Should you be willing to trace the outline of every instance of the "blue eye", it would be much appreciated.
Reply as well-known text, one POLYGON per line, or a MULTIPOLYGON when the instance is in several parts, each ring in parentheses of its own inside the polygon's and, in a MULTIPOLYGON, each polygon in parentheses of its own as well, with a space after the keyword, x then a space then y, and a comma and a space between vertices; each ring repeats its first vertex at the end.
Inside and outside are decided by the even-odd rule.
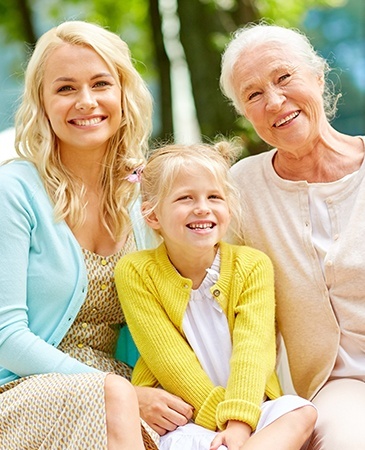
POLYGON ((101 87, 108 86, 111 84, 109 82, 103 81, 99 81, 93 86, 97 87, 101 87))
POLYGON ((97 82, 92 86, 95 88, 103 88, 107 87, 112 86, 112 83, 108 82, 110 81, 101 80, 97 82))
POLYGON ((57 92, 64 92, 71 91, 74 89, 71 86, 67 85, 65 86, 63 86, 58 89, 57 92))

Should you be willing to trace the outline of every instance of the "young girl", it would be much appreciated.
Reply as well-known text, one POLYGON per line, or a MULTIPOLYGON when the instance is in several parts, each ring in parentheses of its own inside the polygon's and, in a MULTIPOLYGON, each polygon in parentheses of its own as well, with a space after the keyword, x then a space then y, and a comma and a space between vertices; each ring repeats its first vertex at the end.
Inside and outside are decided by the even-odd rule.
POLYGON ((229 177, 229 156, 233 152, 228 143, 222 142, 213 146, 201 144, 190 146, 171 145, 160 149, 151 156, 141 175, 142 209, 147 224, 164 240, 158 248, 127 255, 118 262, 115 273, 116 286, 129 327, 141 355, 135 368, 132 381, 140 386, 159 386, 182 398, 194 407, 194 422, 178 428, 161 438, 160 449, 198 449, 215 450, 224 446, 231 450, 267 449, 286 450, 300 449, 310 436, 316 420, 316 411, 312 404, 298 396, 283 396, 274 370, 276 353, 275 336, 275 311, 273 269, 269 258, 259 251, 245 246, 235 246, 222 241, 231 223, 237 231, 241 215, 238 195, 229 177))

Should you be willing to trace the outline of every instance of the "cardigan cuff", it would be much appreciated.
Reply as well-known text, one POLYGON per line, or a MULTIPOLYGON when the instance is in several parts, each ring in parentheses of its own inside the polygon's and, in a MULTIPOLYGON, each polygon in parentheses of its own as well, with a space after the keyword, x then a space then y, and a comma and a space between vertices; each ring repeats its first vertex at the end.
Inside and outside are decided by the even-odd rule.
POLYGON ((261 414, 261 408, 256 404, 241 400, 227 400, 220 403, 217 408, 216 417, 217 425, 220 430, 225 429, 228 421, 233 420, 244 422, 250 426, 253 432, 255 430, 261 414))
POLYGON ((217 430, 216 413, 218 404, 224 400, 225 393, 225 389, 220 386, 216 386, 211 392, 202 405, 195 418, 195 423, 208 429, 215 431, 217 430))
POLYGON ((137 361, 132 373, 132 379, 131 381, 133 385, 147 387, 158 387, 159 385, 158 381, 145 363, 141 356, 137 361))

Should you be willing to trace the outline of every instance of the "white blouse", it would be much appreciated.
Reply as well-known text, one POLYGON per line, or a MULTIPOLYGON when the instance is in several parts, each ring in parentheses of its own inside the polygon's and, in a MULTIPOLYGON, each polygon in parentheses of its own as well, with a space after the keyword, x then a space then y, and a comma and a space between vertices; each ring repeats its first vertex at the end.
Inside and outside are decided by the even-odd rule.
MULTIPOLYGON (((325 275, 324 261, 330 246, 335 244, 337 237, 331 230, 331 222, 327 206, 328 199, 345 189, 357 172, 354 172, 334 182, 328 183, 313 183, 309 184, 309 200, 312 223, 312 234, 313 244, 319 259, 323 274, 325 275)), ((335 366, 332 372, 331 378, 344 377, 357 377, 363 380, 364 366, 364 350, 359 347, 358 341, 353 339, 351 335, 341 328, 341 335, 340 344, 335 366)), ((341 224, 341 229, 345 229, 354 202, 353 199, 358 195, 358 189, 353 192, 351 196, 344 199, 340 209, 349 212, 340 216, 341 224)), ((327 282, 328 289, 330 287, 327 282)))
POLYGON ((195 353, 201 365, 213 383, 213 385, 226 387, 230 370, 229 366, 232 350, 232 345, 227 318, 222 309, 215 298, 208 289, 216 283, 219 277, 220 265, 220 256, 219 249, 211 267, 207 269, 207 274, 199 288, 195 290, 192 290, 190 300, 183 319, 183 329, 188 341, 195 353))

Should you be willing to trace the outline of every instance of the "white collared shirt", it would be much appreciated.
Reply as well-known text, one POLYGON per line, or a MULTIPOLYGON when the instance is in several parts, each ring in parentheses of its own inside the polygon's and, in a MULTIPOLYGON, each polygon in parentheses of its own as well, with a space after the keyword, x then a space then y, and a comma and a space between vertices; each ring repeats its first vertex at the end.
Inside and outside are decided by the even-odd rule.
POLYGON ((211 267, 207 269, 207 274, 199 288, 195 290, 192 290, 190 300, 185 313, 183 321, 183 330, 190 345, 194 351, 204 370, 215 385, 226 387, 229 375, 229 363, 232 351, 232 345, 227 318, 217 301, 210 291, 210 287, 216 283, 219 277, 220 265, 220 256, 218 251, 211 267))

